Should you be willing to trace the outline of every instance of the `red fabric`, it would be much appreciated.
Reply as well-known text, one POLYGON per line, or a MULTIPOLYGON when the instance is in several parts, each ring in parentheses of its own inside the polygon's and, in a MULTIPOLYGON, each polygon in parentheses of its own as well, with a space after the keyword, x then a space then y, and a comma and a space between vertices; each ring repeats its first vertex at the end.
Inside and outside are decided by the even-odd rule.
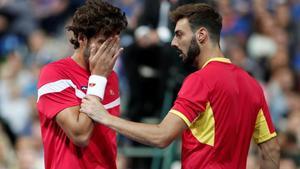
MULTIPOLYGON (((58 125, 55 120, 55 116, 61 111, 66 108, 78 105, 81 103, 81 99, 76 95, 75 88, 83 93, 86 93, 88 82, 89 73, 69 57, 47 65, 41 70, 38 86, 39 91, 41 91, 43 87, 52 92, 41 95, 37 103, 38 110, 40 119, 42 136, 44 147, 45 165, 45 169, 116 169, 116 156, 117 152, 116 139, 116 133, 110 129, 102 125, 96 124, 89 142, 88 146, 84 148, 77 147, 66 135, 62 129, 58 125), (70 83, 63 83, 60 85, 48 85, 60 81, 70 80, 75 86, 64 87, 70 83), (58 89, 63 86, 64 90, 60 91, 58 89)), ((104 99, 102 102, 104 105, 112 102, 119 98, 118 80, 116 75, 113 71, 108 78, 104 99)), ((112 114, 118 116, 119 114, 119 104, 107 110, 112 114)))
POLYGON ((206 110, 207 102, 211 106, 215 123, 214 130, 214 145, 202 144, 193 134, 189 128, 182 134, 182 169, 245 169, 250 142, 253 134, 256 120, 259 110, 262 108, 271 134, 275 132, 262 90, 259 84, 243 70, 232 64, 218 61, 211 61, 203 68, 188 76, 184 82, 172 109, 176 110, 184 116, 192 123, 206 110))

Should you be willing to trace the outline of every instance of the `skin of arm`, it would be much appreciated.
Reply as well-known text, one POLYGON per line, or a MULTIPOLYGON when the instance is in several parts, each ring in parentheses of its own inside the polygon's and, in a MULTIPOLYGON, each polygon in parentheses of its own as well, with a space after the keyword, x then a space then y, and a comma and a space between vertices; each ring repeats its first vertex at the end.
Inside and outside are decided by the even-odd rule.
POLYGON ((80 111, 85 113, 95 121, 103 124, 111 128, 117 132, 131 139, 147 145, 163 148, 167 147, 170 143, 188 127, 185 122, 176 115, 169 112, 166 117, 162 121, 160 124, 148 124, 132 122, 109 114, 105 109, 102 104, 99 104, 99 100, 94 96, 86 96, 82 101, 81 107, 80 111))
POLYGON ((277 139, 276 137, 269 140, 258 145, 261 152, 260 165, 260 169, 279 169, 280 165, 279 163, 280 159, 280 147, 277 139))
POLYGON ((61 127, 68 137, 74 144, 78 146, 83 147, 87 146, 94 127, 93 121, 85 114, 79 112, 80 107, 78 106, 73 106, 75 107, 70 107, 65 109, 58 113, 59 114, 55 117, 57 124, 61 127))
MULTIPOLYGON (((79 112, 80 106, 70 107, 65 109, 58 113, 55 119, 58 124, 63 130, 71 141, 76 145, 82 147, 87 146, 94 127, 93 121, 86 114, 79 112)), ((93 50, 89 59, 90 70, 91 74, 107 77, 112 70, 116 60, 123 48, 120 48, 119 41, 119 36, 114 36, 114 37, 106 39, 104 43, 101 44, 97 43, 91 44, 94 45, 93 50)), ((85 41, 79 40, 82 47, 82 43, 87 43, 87 38, 83 38, 85 41)), ((99 105, 100 99, 96 96, 93 97, 98 101, 99 105)))

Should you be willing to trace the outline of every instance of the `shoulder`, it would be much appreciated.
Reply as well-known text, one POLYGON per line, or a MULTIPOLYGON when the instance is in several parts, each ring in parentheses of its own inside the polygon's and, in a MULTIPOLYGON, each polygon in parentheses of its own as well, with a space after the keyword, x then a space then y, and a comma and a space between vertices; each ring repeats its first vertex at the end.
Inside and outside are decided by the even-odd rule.
POLYGON ((59 60, 58 60, 50 63, 44 66, 43 67, 41 71, 42 72, 55 72, 61 70, 67 66, 69 62, 69 59, 68 58, 64 58, 59 60))
POLYGON ((194 83, 198 82, 203 81, 203 71, 199 70, 197 71, 192 73, 185 78, 184 83, 194 83))
POLYGON ((247 72, 241 68, 239 68, 241 78, 239 78, 239 80, 237 82, 242 84, 243 86, 242 90, 243 89, 251 91, 252 95, 256 97, 258 97, 259 100, 263 100, 265 96, 264 86, 262 82, 259 81, 252 76, 247 72), (242 82, 242 83, 240 82, 241 80, 242 82))
POLYGON ((53 82, 59 80, 64 79, 66 69, 65 68, 67 64, 65 63, 67 62, 66 59, 62 59, 48 64, 44 66, 41 70, 39 75, 38 86, 39 87, 47 83, 53 82))
POLYGON ((244 77, 247 82, 253 86, 253 90, 254 90, 261 94, 262 96, 263 94, 263 84, 252 76, 247 72, 241 68, 239 68, 240 71, 242 76, 244 77))
POLYGON ((187 92, 191 92, 189 91, 196 90, 194 91, 201 89, 201 91, 207 88, 207 87, 204 77, 203 78, 202 73, 201 71, 197 71, 191 74, 186 77, 181 88, 181 92, 180 90, 181 93, 187 92))

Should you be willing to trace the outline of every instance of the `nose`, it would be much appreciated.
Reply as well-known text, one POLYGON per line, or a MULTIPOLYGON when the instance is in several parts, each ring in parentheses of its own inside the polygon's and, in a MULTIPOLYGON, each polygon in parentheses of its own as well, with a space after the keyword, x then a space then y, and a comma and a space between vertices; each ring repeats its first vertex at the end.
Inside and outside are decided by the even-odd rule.
POLYGON ((177 48, 178 46, 177 42, 176 41, 175 37, 174 36, 171 42, 171 46, 177 48))

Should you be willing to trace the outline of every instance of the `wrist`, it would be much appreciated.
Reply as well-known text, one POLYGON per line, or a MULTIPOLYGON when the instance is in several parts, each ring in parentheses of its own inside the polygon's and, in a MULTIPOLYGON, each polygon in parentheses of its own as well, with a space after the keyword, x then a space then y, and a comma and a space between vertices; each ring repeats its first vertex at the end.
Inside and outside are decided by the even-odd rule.
POLYGON ((106 126, 110 127, 112 123, 113 117, 114 116, 108 113, 105 113, 105 116, 102 116, 105 118, 103 118, 101 123, 105 125, 106 126))
POLYGON ((102 100, 103 100, 106 86, 107 82, 107 81, 106 77, 97 75, 92 75, 89 77, 87 93, 89 95, 93 95, 98 97, 102 100))
POLYGON ((110 74, 106 72, 93 71, 92 70, 91 75, 102 76, 102 77, 106 77, 110 74))

